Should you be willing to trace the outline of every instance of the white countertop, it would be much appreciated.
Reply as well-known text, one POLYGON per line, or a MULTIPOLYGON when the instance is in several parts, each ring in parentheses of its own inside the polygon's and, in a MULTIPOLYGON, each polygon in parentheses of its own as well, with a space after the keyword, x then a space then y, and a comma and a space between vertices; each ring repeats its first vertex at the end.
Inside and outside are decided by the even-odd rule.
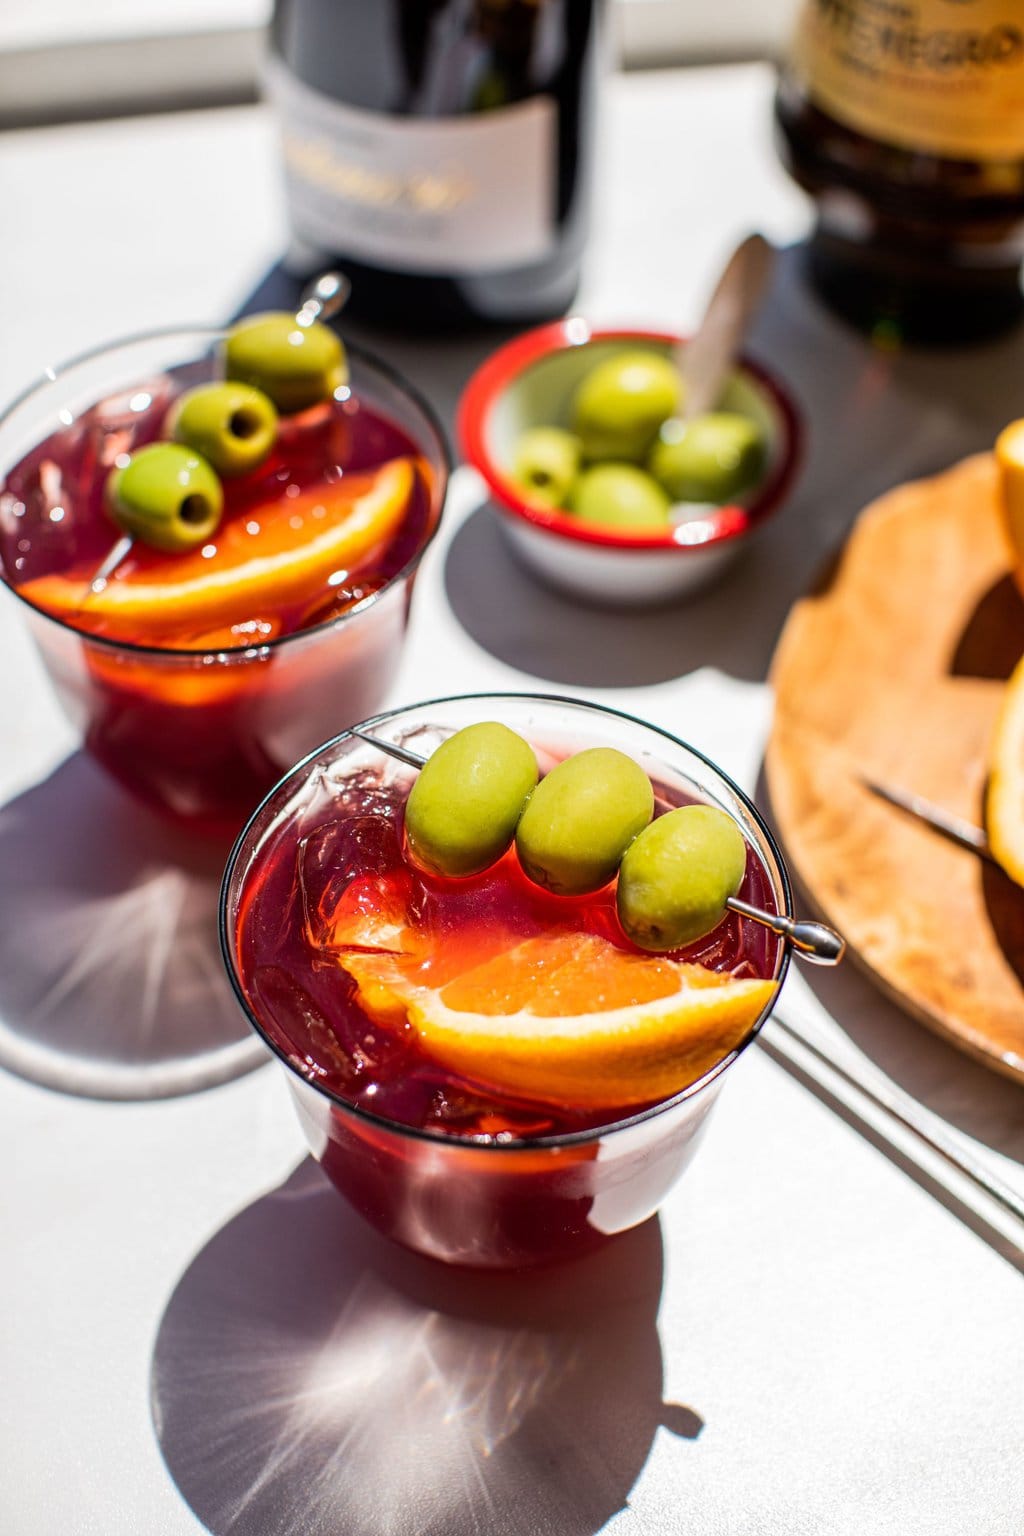
MULTIPOLYGON (((1024 1309, 1019 1271, 990 1223, 869 1137, 761 1048, 734 1069, 700 1155, 655 1222, 614 1246, 602 1261, 528 1280, 429 1277, 365 1235, 305 1156, 283 1082, 270 1064, 219 1087, 152 1103, 75 1096, 0 1070, 0 1530, 5 1536, 1018 1536, 1024 1524, 1024 1309)), ((801 286, 790 251, 752 344, 785 374, 808 416, 811 452, 800 488, 724 583, 690 605, 649 615, 589 613, 543 591, 517 565, 464 477, 454 490, 449 526, 425 563, 396 701, 491 686, 581 692, 668 725, 754 789, 772 706, 763 677, 787 608, 872 494, 985 445, 1009 415, 1024 413, 1024 340, 957 355, 876 356, 829 318, 801 286)), ((0 138, 0 401, 22 388, 46 361, 154 324, 216 319, 232 313, 268 271, 285 243, 271 125, 260 108, 8 134, 0 138)), ((96 998, 105 1000, 104 1048, 143 1059, 174 1048, 205 968, 213 872, 167 870, 132 814, 77 753, 12 601, 0 604, 0 1059, 59 1082, 96 1042, 96 998), (145 971, 146 913, 180 902, 183 940, 168 972, 145 971), (93 1011, 61 1003, 72 965, 93 1011), (146 1039, 143 1024, 169 1030, 170 1045, 146 1039)), ((637 74, 614 80, 604 138, 601 212, 579 307, 595 318, 687 324, 697 316, 718 262, 753 225, 786 246, 808 220, 771 154, 768 73, 762 66, 637 74)), ((796 982, 785 1006, 843 1035, 1021 1183, 1024 1090, 967 1061, 896 1010, 855 970, 796 982)), ((447 411, 486 341, 378 345, 447 411)), ((225 1040, 242 1024, 218 1001, 209 1002, 225 1040)))

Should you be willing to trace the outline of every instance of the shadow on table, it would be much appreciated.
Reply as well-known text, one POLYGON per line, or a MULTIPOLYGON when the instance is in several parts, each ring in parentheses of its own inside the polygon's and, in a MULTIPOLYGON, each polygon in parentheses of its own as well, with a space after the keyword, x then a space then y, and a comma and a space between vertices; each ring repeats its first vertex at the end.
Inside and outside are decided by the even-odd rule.
POLYGON ((375 1235, 329 1188, 312 1162, 305 1161, 284 1185, 243 1211, 198 1254, 170 1299, 159 1330, 152 1370, 153 1416, 161 1451, 182 1496, 214 1536, 245 1536, 318 1530, 357 1536, 376 1530, 398 1536, 537 1536, 591 1536, 624 1506, 660 1425, 694 1439, 703 1425, 693 1409, 662 1403, 662 1364, 656 1317, 662 1282, 661 1230, 654 1219, 584 1260, 534 1273, 477 1275, 416 1258, 375 1235))
MULTIPOLYGON (((802 966, 801 974, 821 1003, 859 1049, 896 1084, 941 1119, 1008 1158, 1024 1163, 1024 1091, 1022 1085, 971 1059, 890 1001, 852 955, 837 969, 802 966)), ((774 824, 763 774, 754 799, 770 824, 774 824)), ((814 912, 813 899, 794 878, 796 901, 801 911, 814 912)))
MULTIPOLYGON (((1019 399, 1024 367, 1024 332, 979 348, 897 352, 874 351, 864 338, 831 315, 815 298, 804 281, 802 246, 781 250, 772 287, 749 340, 750 355, 771 365, 790 388, 803 417, 806 443, 805 466, 789 502, 752 537, 738 561, 705 592, 657 610, 592 609, 548 590, 518 563, 500 532, 497 511, 488 506, 469 519, 450 544, 446 574, 448 602, 474 641, 500 660, 558 685, 622 687, 657 683, 709 665, 742 680, 763 681, 788 611, 835 555, 865 504, 901 481, 937 472, 968 453, 987 449, 1019 399)), ((445 351, 440 355, 449 394, 461 360, 445 351)))
POLYGON ((225 851, 163 823, 125 796, 87 756, 75 752, 48 778, 0 808, 0 1066, 56 1090, 101 1098, 142 1099, 183 1093, 224 1081, 267 1060, 266 1053, 246 1025, 222 971, 216 929, 217 898, 225 851))

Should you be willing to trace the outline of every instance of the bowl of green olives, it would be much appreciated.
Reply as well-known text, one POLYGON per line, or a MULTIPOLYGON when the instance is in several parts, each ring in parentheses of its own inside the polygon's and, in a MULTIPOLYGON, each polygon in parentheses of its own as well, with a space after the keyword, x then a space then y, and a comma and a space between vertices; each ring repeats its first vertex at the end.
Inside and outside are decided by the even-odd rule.
POLYGON ((674 356, 684 337, 654 330, 600 329, 575 316, 526 332, 492 354, 471 378, 460 403, 459 434, 464 455, 485 480, 516 553, 543 581, 578 598, 610 605, 641 606, 670 600, 699 589, 719 574, 787 495, 798 467, 801 435, 797 411, 782 383, 748 357, 737 360, 714 411, 686 418, 684 380, 674 356))

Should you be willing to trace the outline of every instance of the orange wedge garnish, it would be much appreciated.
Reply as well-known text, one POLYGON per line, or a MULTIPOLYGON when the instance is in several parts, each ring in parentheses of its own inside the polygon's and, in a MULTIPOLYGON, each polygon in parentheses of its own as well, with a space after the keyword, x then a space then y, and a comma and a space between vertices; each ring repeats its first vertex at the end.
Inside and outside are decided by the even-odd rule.
POLYGON ((992 739, 985 809, 986 830, 992 854, 1010 877, 1024 887, 1024 659, 1015 669, 1007 683, 992 739))
POLYGON ((731 977, 696 965, 630 952, 595 934, 559 930, 508 945, 507 936, 498 936, 498 951, 451 976, 452 957, 423 956, 417 945, 406 942, 389 921, 380 930, 388 948, 343 952, 337 958, 357 983, 360 999, 371 1016, 409 1022, 434 1061, 479 1083, 542 1102, 582 1108, 637 1105, 668 1096, 699 1078, 743 1040, 773 996, 775 982, 731 977))
POLYGON ((1004 525, 1009 541, 1017 584, 1024 590, 1024 418, 1010 424, 1000 434, 995 443, 995 457, 999 472, 1000 492, 1004 525))
POLYGON ((135 638, 208 631, 313 598, 336 571, 351 571, 394 533, 404 514, 414 485, 414 462, 400 457, 372 471, 347 475, 336 484, 321 484, 223 524, 211 541, 217 553, 210 557, 197 550, 181 556, 145 560, 140 567, 112 578, 102 592, 86 595, 92 571, 77 570, 36 578, 19 589, 32 604, 58 617, 87 620, 107 634, 135 638))

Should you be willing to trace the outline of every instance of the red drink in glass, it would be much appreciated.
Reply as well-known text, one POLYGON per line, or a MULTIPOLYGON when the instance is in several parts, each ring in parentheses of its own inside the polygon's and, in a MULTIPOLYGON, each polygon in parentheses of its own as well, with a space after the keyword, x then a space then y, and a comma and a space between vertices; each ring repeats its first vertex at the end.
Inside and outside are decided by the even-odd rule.
MULTIPOLYGON (((614 886, 583 898, 558 898, 526 880, 513 850, 484 874, 452 882, 423 874, 410 862, 403 842, 403 811, 412 772, 350 737, 335 740, 287 777, 259 811, 236 846, 224 884, 221 934, 229 973, 250 1019, 289 1070, 289 1079, 311 1147, 334 1183, 369 1220, 402 1243, 446 1260, 479 1266, 518 1265, 572 1254, 651 1215, 686 1161, 735 1049, 709 1064, 699 1079, 660 1104, 531 1101, 469 1080, 435 1061, 413 1031, 368 1002, 345 967, 346 949, 359 948, 360 920, 411 925, 435 968, 452 975, 505 945, 556 932, 595 937, 631 951, 616 918, 614 886)), ((626 716, 565 700, 497 696, 438 701, 386 717, 371 728, 426 755, 448 731, 480 719, 500 719, 532 741, 543 770, 584 745, 614 745, 633 756, 652 777, 659 811, 695 800, 712 800, 739 820, 748 848, 742 898, 769 911, 788 910, 788 889, 777 854, 755 811, 725 778, 684 745, 626 716)), ((782 979, 784 949, 767 929, 731 914, 711 935, 673 957, 739 976, 782 979)))
MULTIPOLYGON (((171 602, 114 623, 87 595, 90 579, 119 533, 103 508, 107 475, 133 450, 164 435, 168 410, 180 392, 217 377, 219 331, 192 331, 137 338, 72 363, 16 402, 0 423, 0 573, 27 605, 30 626, 67 711, 82 731, 87 748, 121 783, 155 807, 206 831, 232 831, 286 768, 339 723, 364 716, 380 704, 398 664, 415 570, 439 522, 449 468, 443 436, 432 414, 395 375, 354 349, 349 349, 350 383, 339 395, 294 417, 281 417, 278 441, 269 459, 247 475, 225 482, 225 514, 209 545, 184 560, 208 560, 211 572, 249 540, 254 554, 314 539, 345 497, 372 488, 391 464, 407 465, 400 514, 390 520, 388 536, 314 590, 235 607, 214 622, 176 621, 171 602), (81 606, 48 611, 53 589, 82 592, 81 606)), ((160 583, 181 559, 136 545, 114 580, 160 583)))

